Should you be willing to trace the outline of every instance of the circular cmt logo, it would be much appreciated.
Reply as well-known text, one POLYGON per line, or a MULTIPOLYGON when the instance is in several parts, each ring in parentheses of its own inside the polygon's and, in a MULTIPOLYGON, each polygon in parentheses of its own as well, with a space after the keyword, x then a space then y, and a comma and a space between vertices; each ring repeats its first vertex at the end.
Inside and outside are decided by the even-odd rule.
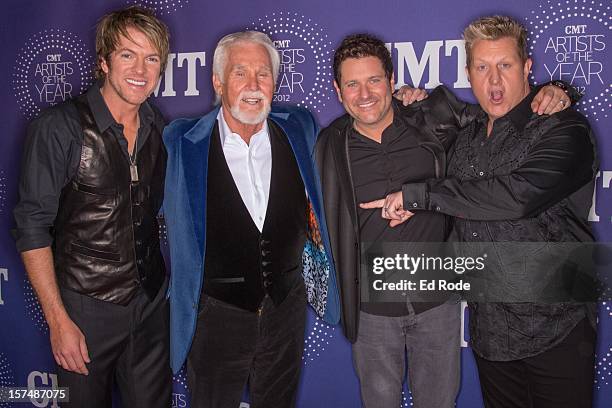
POLYGON ((29 38, 19 53, 13 71, 13 87, 18 104, 24 115, 29 119, 36 117, 41 110, 83 93, 93 82, 92 70, 93 66, 90 59, 88 51, 79 37, 69 32, 59 29, 48 29, 40 32, 29 38))
MULTIPOLYGON (((14 377, 9 361, 7 357, 4 353, 0 353, 0 387, 15 387, 15 382, 14 377)), ((4 401, 5 402, 0 402, 0 408, 8 408, 12 405, 8 402, 4 401)))
MULTIPOLYGON (((607 348, 600 344, 599 348, 600 350, 596 356, 596 363, 595 367, 596 371, 595 378, 595 384, 598 390, 605 386, 609 385, 612 379, 612 345, 608 345, 607 348)), ((601 327, 602 321, 606 319, 606 323, 612 322, 612 303, 608 301, 600 303, 599 323, 601 327)))
POLYGON ((305 365, 310 361, 313 361, 318 358, 328 345, 330 340, 333 336, 335 328, 325 323, 322 319, 315 315, 314 323, 309 333, 305 338, 304 353, 302 358, 305 365))
MULTIPOLYGON (((552 1, 541 4, 526 18, 531 42, 529 54, 538 56, 534 62, 534 72, 542 82, 553 80, 562 80, 570 83, 584 94, 583 98, 575 107, 586 116, 598 120, 609 116, 612 105, 612 70, 610 66, 610 53, 608 49, 608 39, 612 33, 612 17, 610 3, 605 4, 600 0, 574 0, 552 1)), ((531 76, 535 83, 535 75, 531 76)))
POLYGON ((26 310, 25 311, 26 315, 33 321, 34 325, 40 332, 44 334, 48 334, 49 329, 40 305, 31 285, 27 277, 24 278, 23 287, 24 297, 26 310))
POLYGON ((189 0, 130 0, 126 3, 129 5, 139 5, 146 8, 153 10, 161 15, 168 14, 175 12, 179 9, 185 7, 189 2, 189 0))
POLYGON ((0 170, 0 214, 2 214, 4 210, 6 198, 7 190, 7 181, 4 170, 0 170))
POLYGON ((277 12, 263 17, 252 23, 248 29, 264 32, 270 36, 279 52, 280 56, 280 71, 276 86, 273 102, 288 103, 306 107, 320 113, 325 106, 330 97, 329 92, 332 87, 331 56, 332 51, 331 44, 323 28, 306 16, 288 12, 277 12))

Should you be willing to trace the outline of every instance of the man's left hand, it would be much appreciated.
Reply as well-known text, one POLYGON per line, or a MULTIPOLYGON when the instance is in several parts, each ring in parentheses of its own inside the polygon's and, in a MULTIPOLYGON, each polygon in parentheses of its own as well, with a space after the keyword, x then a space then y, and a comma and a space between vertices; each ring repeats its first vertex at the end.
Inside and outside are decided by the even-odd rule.
POLYGON ((402 190, 388 195, 383 199, 376 200, 365 203, 359 203, 360 207, 364 209, 375 209, 379 208, 382 209, 381 214, 382 218, 390 220, 389 224, 391 228, 399 225, 406 221, 414 215, 414 213, 403 209, 403 195, 402 190))
POLYGON ((423 100, 429 96, 425 90, 418 88, 413 88, 407 85, 403 85, 394 95, 395 98, 402 101, 403 105, 406 106, 415 102, 423 100))
POLYGON ((558 87, 553 85, 546 85, 538 92, 531 103, 531 107, 534 113, 538 113, 538 115, 547 114, 552 114, 568 108, 571 104, 570 98, 565 92, 565 91, 558 87))

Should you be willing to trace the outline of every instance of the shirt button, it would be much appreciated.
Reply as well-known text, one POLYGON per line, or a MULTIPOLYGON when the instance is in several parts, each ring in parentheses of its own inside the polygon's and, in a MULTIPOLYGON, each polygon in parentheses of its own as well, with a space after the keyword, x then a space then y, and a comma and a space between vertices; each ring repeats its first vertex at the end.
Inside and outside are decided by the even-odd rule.
POLYGON ((438 206, 437 205, 435 209, 437 210, 435 211, 439 211, 442 209, 438 206))
POLYGON ((484 174, 483 170, 482 172, 481 170, 479 173, 480 176, 483 176, 484 174))
POLYGON ((473 237, 477 237, 479 235, 475 232, 473 232, 472 235, 473 237))
POLYGON ((418 205, 416 202, 412 204, 413 208, 419 207, 418 206, 418 205))

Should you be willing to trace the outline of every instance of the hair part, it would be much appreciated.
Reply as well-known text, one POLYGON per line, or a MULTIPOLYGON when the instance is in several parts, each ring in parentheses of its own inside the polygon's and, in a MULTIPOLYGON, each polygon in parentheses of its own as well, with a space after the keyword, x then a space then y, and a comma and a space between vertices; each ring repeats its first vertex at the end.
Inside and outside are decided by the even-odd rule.
POLYGON ((110 66, 111 54, 117 49, 121 36, 132 40, 128 32, 128 28, 134 28, 140 31, 146 36, 157 51, 159 55, 161 64, 161 69, 160 74, 164 72, 166 67, 169 50, 169 32, 167 26, 155 16, 151 10, 138 6, 131 6, 124 9, 114 11, 101 18, 97 25, 96 32, 96 50, 97 60, 95 72, 96 78, 104 78, 105 74, 101 65, 103 60, 110 66))
MULTIPOLYGON (((235 45, 240 44, 257 44, 263 46, 269 54, 272 67, 272 73, 274 84, 276 84, 279 72, 280 64, 280 55, 269 36, 264 33, 257 31, 242 31, 229 34, 220 39, 215 49, 213 59, 213 74, 217 76, 221 82, 225 82, 224 73, 227 63, 230 49, 235 45)), ((220 95, 216 94, 215 104, 219 104, 221 99, 220 95)))
POLYGON ((391 79, 393 75, 393 65, 390 52, 383 41, 373 35, 367 34, 353 34, 344 38, 341 43, 335 51, 333 62, 333 72, 336 83, 340 86, 340 66, 346 59, 353 58, 375 57, 380 60, 386 75, 387 79, 391 79))
POLYGON ((480 18, 470 23, 465 29, 463 33, 463 38, 465 42, 466 60, 468 68, 471 64, 472 60, 472 49, 475 42, 479 40, 489 40, 493 41, 504 38, 513 38, 516 42, 518 55, 523 64, 528 59, 527 44, 527 33, 524 27, 517 21, 507 16, 494 15, 480 18))

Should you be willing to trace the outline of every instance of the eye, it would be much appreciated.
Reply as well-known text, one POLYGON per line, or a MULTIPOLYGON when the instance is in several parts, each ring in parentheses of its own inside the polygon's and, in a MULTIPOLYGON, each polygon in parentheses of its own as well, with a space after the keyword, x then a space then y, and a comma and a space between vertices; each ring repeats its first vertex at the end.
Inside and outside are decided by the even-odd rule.
POLYGON ((511 66, 511 64, 507 63, 502 63, 498 66, 502 69, 509 69, 511 66))
POLYGON ((147 61, 151 63, 156 64, 160 62, 160 58, 156 56, 151 56, 147 58, 147 61))
POLYGON ((380 78, 376 77, 377 78, 372 78, 370 79, 370 83, 375 84, 379 83, 381 80, 380 78))
POLYGON ((120 54, 120 58, 124 59, 128 59, 128 60, 132 58, 132 54, 128 52, 123 52, 121 53, 120 54))
POLYGON ((349 82, 348 81, 345 85, 345 87, 350 88, 355 88, 357 85, 357 83, 353 81, 349 82))
POLYGON ((476 67, 476 71, 480 71, 481 72, 486 70, 486 65, 482 64, 477 64, 476 67))

